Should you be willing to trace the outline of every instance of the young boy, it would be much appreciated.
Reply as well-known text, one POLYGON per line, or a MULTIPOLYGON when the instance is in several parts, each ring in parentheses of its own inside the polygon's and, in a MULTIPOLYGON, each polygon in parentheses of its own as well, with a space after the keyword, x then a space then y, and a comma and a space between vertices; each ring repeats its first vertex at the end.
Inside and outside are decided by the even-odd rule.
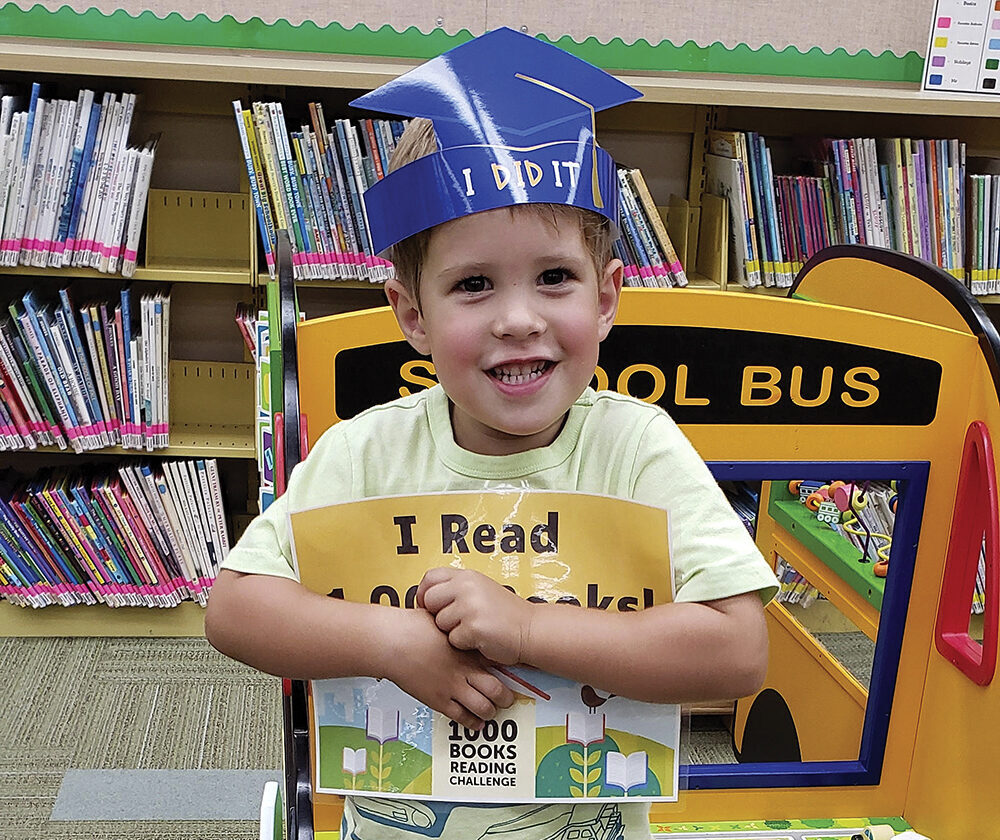
MULTIPOLYGON (((407 341, 432 359, 440 385, 356 416, 331 428, 292 475, 286 494, 255 520, 229 556, 214 586, 206 619, 207 638, 222 652, 270 673, 304 680, 363 675, 390 679, 412 696, 469 728, 477 728, 515 698, 487 665, 522 663, 632 699, 670 703, 749 695, 763 682, 768 652, 762 606, 776 591, 775 578, 691 445, 661 409, 621 395, 589 390, 600 347, 615 319, 624 269, 611 252, 618 206, 611 159, 593 143, 593 108, 567 87, 585 85, 592 102, 627 102, 636 92, 558 49, 505 29, 468 42, 361 99, 360 105, 408 115, 432 114, 432 121, 414 120, 396 151, 391 173, 366 195, 376 250, 388 249, 398 274, 385 291, 407 341), (416 610, 334 600, 309 592, 296 583, 290 562, 287 512, 377 496, 511 487, 575 491, 628 498, 669 511, 675 602, 628 614, 527 602, 475 571, 428 569, 418 589, 416 610), (506 123, 534 107, 542 129, 517 135, 506 123), (559 114, 565 103, 583 113, 583 128, 559 114), (518 99, 501 103, 504 85, 513 85, 518 99)), ((426 834, 479 838, 491 827, 555 824, 565 805, 485 806, 428 803, 419 832, 391 809, 348 799, 343 837, 372 838, 426 834)), ((615 803, 624 838, 649 837, 647 806, 615 803)), ((353 546, 330 546, 330 563, 352 563, 353 546)), ((576 806, 576 818, 602 809, 600 804, 576 806)))

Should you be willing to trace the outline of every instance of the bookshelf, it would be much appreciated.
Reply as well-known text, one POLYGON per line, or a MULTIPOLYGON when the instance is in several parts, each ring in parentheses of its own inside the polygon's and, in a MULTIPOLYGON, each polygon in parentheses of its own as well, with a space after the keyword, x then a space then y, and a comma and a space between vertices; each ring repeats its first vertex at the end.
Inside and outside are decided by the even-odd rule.
MULTIPOLYGON (((408 70, 418 62, 402 59, 210 48, 75 42, 60 39, 0 37, 0 81, 25 85, 40 79, 62 90, 101 89, 135 91, 140 97, 133 136, 162 131, 149 199, 144 255, 134 279, 139 284, 171 284, 173 291, 171 390, 171 447, 155 455, 216 457, 244 464, 246 479, 237 515, 244 519, 251 513, 254 481, 253 374, 232 316, 238 301, 260 307, 266 274, 261 275, 255 219, 230 101, 281 98, 291 115, 312 98, 323 101, 329 115, 343 116, 350 99, 408 70)), ((1000 100, 920 93, 913 84, 631 71, 618 76, 644 93, 644 99, 599 116, 598 135, 614 156, 642 170, 657 204, 665 208, 674 244, 688 255, 684 265, 693 267, 713 244, 702 228, 705 139, 709 128, 756 130, 775 141, 778 155, 784 141, 797 134, 957 136, 969 142, 969 155, 1000 155, 1000 100), (669 207, 672 195, 687 200, 687 208, 669 207)), ((71 608, 59 622, 0 604, 0 633, 60 632, 90 634, 110 623, 132 635, 134 626, 121 610, 71 608)), ((307 281, 299 285, 301 307, 310 317, 383 304, 380 288, 363 282, 307 281)), ((90 270, 17 269, 0 269, 5 285, 25 288, 35 283, 114 284, 122 281, 90 270)), ((180 610, 154 611, 156 618, 135 632, 186 634, 194 604, 180 610)), ((874 634, 878 612, 861 598, 837 606, 874 634)), ((693 286, 713 286, 706 274, 688 270, 693 286)), ((785 294, 785 289, 737 289, 734 294, 785 294)), ((17 460, 58 456, 19 453, 17 460)), ((126 454, 113 449, 95 456, 126 454)), ((983 302, 1000 305, 1000 295, 983 302)))

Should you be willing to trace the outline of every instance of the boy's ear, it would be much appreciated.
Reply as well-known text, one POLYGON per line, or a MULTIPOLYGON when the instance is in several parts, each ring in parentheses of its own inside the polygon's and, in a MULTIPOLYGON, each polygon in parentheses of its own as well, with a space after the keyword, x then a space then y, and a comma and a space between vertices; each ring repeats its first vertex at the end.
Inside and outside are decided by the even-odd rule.
POLYGON ((598 330, 599 340, 603 341, 610 331, 616 317, 618 308, 623 279, 624 268, 621 259, 614 258, 606 265, 599 280, 598 301, 598 330))
POLYGON ((407 341, 422 355, 430 355, 430 348, 428 338, 423 326, 423 319, 417 302, 407 289, 399 280, 393 278, 385 281, 385 294, 392 309, 402 332, 407 341))

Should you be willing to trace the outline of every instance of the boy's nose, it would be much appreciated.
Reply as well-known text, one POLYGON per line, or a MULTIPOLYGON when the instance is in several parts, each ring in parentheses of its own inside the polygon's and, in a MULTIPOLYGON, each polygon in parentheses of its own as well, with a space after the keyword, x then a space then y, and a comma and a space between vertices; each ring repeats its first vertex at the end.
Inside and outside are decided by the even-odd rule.
POLYGON ((494 319, 494 334, 500 338, 523 338, 538 334, 545 330, 545 320, 541 313, 522 296, 512 295, 500 303, 494 319))

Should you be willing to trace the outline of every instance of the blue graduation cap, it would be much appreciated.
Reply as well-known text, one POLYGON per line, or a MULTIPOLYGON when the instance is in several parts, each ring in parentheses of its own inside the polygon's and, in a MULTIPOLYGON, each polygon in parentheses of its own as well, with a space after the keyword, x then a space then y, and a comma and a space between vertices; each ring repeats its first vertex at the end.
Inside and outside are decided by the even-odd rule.
POLYGON ((457 217, 499 207, 530 203, 565 204, 601 213, 618 226, 619 196, 613 158, 595 143, 595 112, 641 97, 640 92, 596 67, 552 45, 508 28, 496 29, 452 49, 352 102, 357 107, 408 117, 425 117, 432 121, 440 150, 390 173, 367 190, 364 196, 375 254, 414 234, 457 217))

